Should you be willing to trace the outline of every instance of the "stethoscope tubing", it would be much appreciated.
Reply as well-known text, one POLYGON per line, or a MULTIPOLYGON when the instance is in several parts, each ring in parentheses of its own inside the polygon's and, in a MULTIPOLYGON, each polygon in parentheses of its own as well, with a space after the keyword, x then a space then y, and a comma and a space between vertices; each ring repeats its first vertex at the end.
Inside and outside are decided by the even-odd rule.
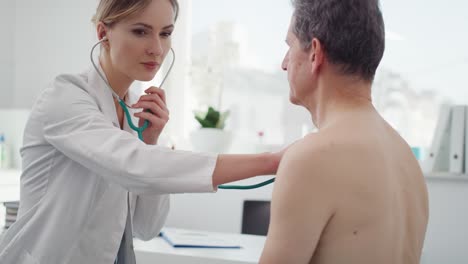
MULTIPOLYGON (((90 59, 93 66, 100 77, 104 82, 112 93, 113 97, 117 100, 124 111, 126 118, 131 129, 137 132, 139 139, 143 141, 143 132, 149 125, 149 121, 145 120, 144 124, 140 127, 136 126, 133 122, 128 108, 132 108, 131 106, 127 105, 123 99, 119 97, 119 95, 113 90, 108 82, 97 66, 94 60, 94 56, 93 56, 95 48, 103 42, 108 40, 104 38, 92 46, 90 54, 90 59)), ((172 57, 172 61, 167 72, 158 88, 162 88, 174 65, 175 61, 175 52, 171 47, 172 57)))
MULTIPOLYGON (((127 105, 123 99, 113 90, 108 82, 104 76, 96 65, 94 61, 93 54, 96 47, 107 39, 102 39, 93 46, 90 53, 90 59, 93 66, 100 77, 108 87, 112 94, 118 101, 120 105, 124 111, 126 118, 131 129, 137 132, 140 140, 143 141, 143 132, 149 125, 149 121, 145 120, 144 125, 140 127, 136 126, 133 122, 128 108, 132 108, 131 106, 127 105)), ((272 183, 276 180, 273 177, 272 179, 253 185, 242 186, 238 185, 219 185, 218 187, 219 189, 234 190, 246 190, 259 188, 272 183)), ((173 58, 169 68, 159 87, 162 88, 173 67, 175 60, 175 52, 171 47, 172 56, 173 58)))

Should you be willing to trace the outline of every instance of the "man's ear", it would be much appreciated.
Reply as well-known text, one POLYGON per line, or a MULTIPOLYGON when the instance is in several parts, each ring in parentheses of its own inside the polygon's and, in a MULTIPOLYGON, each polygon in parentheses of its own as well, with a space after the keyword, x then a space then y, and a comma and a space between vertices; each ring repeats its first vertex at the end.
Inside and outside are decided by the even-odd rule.
POLYGON ((322 65, 324 61, 324 51, 323 46, 319 40, 315 38, 313 38, 311 43, 311 47, 309 53, 309 61, 311 62, 312 68, 311 67, 312 73, 316 73, 320 68, 322 65))

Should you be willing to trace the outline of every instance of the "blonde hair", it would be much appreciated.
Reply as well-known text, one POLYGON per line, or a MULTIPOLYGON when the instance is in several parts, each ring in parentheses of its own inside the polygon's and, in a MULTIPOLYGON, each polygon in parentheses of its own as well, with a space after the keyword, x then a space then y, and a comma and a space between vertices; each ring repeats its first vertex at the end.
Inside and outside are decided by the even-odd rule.
MULTIPOLYGON (((152 0, 100 0, 99 4, 96 11, 96 14, 93 16, 92 21, 96 26, 101 21, 108 26, 111 26, 120 21, 124 19, 132 16, 143 10, 150 4, 152 0)), ((172 5, 174 10, 175 16, 175 20, 177 20, 179 9, 179 5, 177 0, 168 0, 172 5)))

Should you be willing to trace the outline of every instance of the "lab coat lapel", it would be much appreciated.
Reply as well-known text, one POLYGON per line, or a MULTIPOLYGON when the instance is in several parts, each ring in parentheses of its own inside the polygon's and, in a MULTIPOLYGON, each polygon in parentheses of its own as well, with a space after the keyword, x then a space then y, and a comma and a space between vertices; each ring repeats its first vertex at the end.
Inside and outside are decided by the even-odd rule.
MULTIPOLYGON (((112 121, 114 125, 118 128, 120 127, 114 102, 112 93, 107 85, 101 78, 93 67, 88 74, 89 87, 92 90, 88 92, 92 94, 95 99, 98 103, 98 105, 103 113, 108 119, 112 121)), ((129 105, 136 103, 139 99, 139 95, 135 93, 130 89, 126 98, 125 97, 125 102, 129 105)), ((124 115, 123 130, 124 130, 138 137, 137 132, 131 129, 128 123, 127 117, 124 115)), ((138 118, 134 117, 133 115, 136 111, 129 109, 131 118, 133 123, 138 127, 138 118)), ((130 204, 132 215, 135 209, 136 200, 130 195, 130 204)), ((103 73, 100 63, 97 68, 103 73)))
MULTIPOLYGON (((112 93, 106 83, 102 79, 93 67, 92 67, 88 73, 88 79, 90 91, 87 91, 93 95, 95 100, 96 100, 101 111, 116 127, 120 127, 114 102, 112 93)), ((106 77, 101 67, 99 61, 96 66, 97 66, 100 72, 103 73, 103 76, 106 77)))

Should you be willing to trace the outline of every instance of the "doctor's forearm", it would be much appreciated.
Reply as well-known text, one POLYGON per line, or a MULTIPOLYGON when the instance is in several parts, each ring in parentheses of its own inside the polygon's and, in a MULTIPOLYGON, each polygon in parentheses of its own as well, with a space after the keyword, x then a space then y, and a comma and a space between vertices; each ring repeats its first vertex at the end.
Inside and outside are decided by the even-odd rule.
POLYGON ((265 153, 263 154, 256 154, 228 155, 230 154, 223 155, 219 155, 216 164, 213 175, 213 186, 216 187, 219 185, 252 177, 262 175, 267 175, 276 174, 279 162, 279 158, 277 155, 269 153, 265 153))

